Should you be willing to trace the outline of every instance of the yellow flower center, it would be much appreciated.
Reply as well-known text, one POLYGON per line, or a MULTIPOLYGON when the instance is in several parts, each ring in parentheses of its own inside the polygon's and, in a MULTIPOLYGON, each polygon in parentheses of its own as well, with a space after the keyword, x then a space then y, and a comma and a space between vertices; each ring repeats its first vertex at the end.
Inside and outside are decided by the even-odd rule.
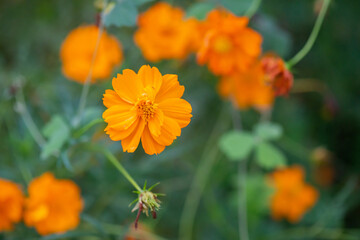
POLYGON ((157 104, 154 104, 152 100, 148 99, 147 95, 145 95, 141 97, 136 104, 137 109, 138 113, 146 122, 153 117, 157 108, 157 104))
POLYGON ((49 209, 46 205, 42 204, 41 204, 32 211, 31 214, 32 221, 37 222, 38 222, 46 218, 49 214, 49 209))
POLYGON ((213 48, 216 52, 221 53, 226 53, 230 51, 233 47, 233 45, 231 41, 228 37, 224 36, 220 36, 216 38, 213 45, 213 48))

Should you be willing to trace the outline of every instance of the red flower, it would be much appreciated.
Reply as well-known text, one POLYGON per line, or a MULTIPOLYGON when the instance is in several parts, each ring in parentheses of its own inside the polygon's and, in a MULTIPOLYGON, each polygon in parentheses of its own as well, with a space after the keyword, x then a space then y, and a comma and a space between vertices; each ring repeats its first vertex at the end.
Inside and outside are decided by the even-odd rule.
POLYGON ((265 82, 273 86, 274 91, 277 96, 287 95, 293 85, 293 77, 292 73, 288 70, 283 60, 278 56, 274 54, 266 54, 266 55, 262 57, 261 61, 264 73, 265 82))

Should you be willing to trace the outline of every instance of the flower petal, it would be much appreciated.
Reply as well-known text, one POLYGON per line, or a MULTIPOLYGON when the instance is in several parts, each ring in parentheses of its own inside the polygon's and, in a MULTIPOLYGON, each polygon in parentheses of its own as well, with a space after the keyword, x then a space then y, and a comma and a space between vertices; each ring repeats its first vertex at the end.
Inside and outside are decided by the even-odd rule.
POLYGON ((262 40, 262 36, 258 33, 250 28, 246 28, 239 34, 238 35, 236 39, 237 43, 246 54, 250 56, 257 57, 261 52, 261 48, 258 46, 261 46, 262 40))
POLYGON ((186 127, 190 122, 192 108, 191 106, 186 100, 177 98, 172 98, 166 100, 159 103, 159 107, 163 112, 165 116, 172 118, 177 121, 177 122, 181 128, 186 127))
POLYGON ((125 69, 122 74, 118 74, 116 78, 113 78, 112 83, 114 89, 119 96, 125 101, 129 103, 136 103, 138 97, 142 92, 144 87, 142 82, 139 78, 137 74, 133 71, 129 69, 125 69))
POLYGON ((160 102, 168 98, 179 98, 183 95, 185 88, 179 84, 178 77, 177 75, 173 74, 167 74, 163 76, 163 79, 162 84, 159 91, 156 96, 155 101, 156 102, 160 102))
POLYGON ((167 146, 171 145, 176 138, 181 135, 181 129, 179 125, 176 120, 173 119, 168 117, 164 117, 164 123, 161 129, 161 133, 158 137, 154 136, 153 137, 158 143, 162 145, 167 146))
POLYGON ((124 130, 130 127, 135 121, 138 117, 137 111, 135 107, 125 110, 123 105, 116 105, 104 111, 103 116, 104 120, 108 123, 111 128, 119 130, 124 130))
POLYGON ((121 141, 121 142, 123 149, 124 152, 134 152, 137 148, 139 144, 140 140, 141 137, 144 131, 145 123, 145 122, 141 117, 134 131, 126 138, 121 141))
POLYGON ((155 141, 151 135, 150 131, 148 127, 145 127, 143 133, 141 137, 142 146, 143 146, 145 152, 150 155, 157 154, 161 153, 165 148, 165 146, 160 144, 155 141))
POLYGON ((156 109, 154 113, 154 117, 148 121, 148 126, 150 131, 153 136, 159 136, 161 132, 161 127, 163 124, 164 119, 164 115, 162 111, 160 109, 156 109))
POLYGON ((151 87, 154 91, 155 95, 158 92, 162 84, 162 80, 163 78, 161 74, 157 68, 156 67, 152 67, 152 69, 149 65, 145 65, 141 67, 138 73, 138 76, 141 81, 142 82, 144 87, 151 87))
POLYGON ((139 117, 135 122, 130 125, 127 129, 123 130, 114 129, 114 128, 107 126, 109 127, 105 128, 106 133, 108 134, 111 140, 116 141, 122 140, 128 137, 135 129, 138 125, 139 117))
POLYGON ((105 91, 105 94, 103 94, 103 104, 108 108, 112 107, 114 105, 124 104, 128 104, 127 102, 123 101, 115 91, 109 89, 105 91))

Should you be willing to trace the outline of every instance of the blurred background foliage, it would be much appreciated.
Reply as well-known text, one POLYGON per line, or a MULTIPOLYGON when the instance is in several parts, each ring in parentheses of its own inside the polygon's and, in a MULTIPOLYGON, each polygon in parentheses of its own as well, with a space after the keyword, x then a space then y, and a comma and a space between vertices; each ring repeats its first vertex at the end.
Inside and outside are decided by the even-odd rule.
MULTIPOLYGON (((59 51, 62 41, 71 30, 82 24, 94 23, 96 12, 92 1, 83 0, 71 1, 41 0, 1 0, 0 5, 0 149, 0 177, 9 179, 26 186, 28 180, 48 170, 53 171, 57 177, 73 179, 81 188, 85 203, 81 224, 78 229, 63 236, 49 236, 41 239, 123 239, 136 216, 127 205, 137 196, 131 193, 132 188, 102 156, 92 151, 92 142, 100 142, 112 151, 141 185, 147 180, 150 185, 160 181, 156 191, 166 194, 156 221, 141 215, 141 223, 153 233, 168 239, 177 239, 179 222, 187 192, 210 135, 217 137, 231 128, 230 105, 222 102, 216 91, 216 79, 206 68, 197 66, 194 55, 183 61, 162 61, 155 64, 163 74, 170 73, 178 74, 180 82, 186 89, 184 98, 192 104, 194 116, 190 125, 182 131, 182 135, 173 145, 157 156, 147 156, 140 147, 134 154, 122 153, 120 142, 111 142, 103 132, 104 125, 93 128, 82 137, 68 149, 69 160, 59 156, 40 159, 41 152, 16 110, 15 91, 23 91, 26 107, 36 124, 41 130, 53 115, 59 115, 69 124, 77 108, 82 85, 68 80, 62 75, 59 51), (214 128, 218 117, 222 127, 214 128), (20 81, 22 90, 15 84, 20 81)), ((360 79, 359 56, 360 29, 358 23, 359 1, 332 1, 325 23, 311 52, 294 68, 295 86, 289 96, 277 99, 273 111, 273 121, 283 126, 284 136, 275 144, 285 153, 289 164, 297 163, 307 167, 307 181, 316 186, 320 193, 320 200, 299 224, 291 225, 285 221, 275 222, 270 218, 268 204, 269 190, 264 184, 264 172, 251 162, 248 189, 248 204, 250 236, 254 239, 360 239, 360 197, 357 176, 360 170, 360 79), (318 180, 321 162, 325 158, 335 176, 324 185, 318 180)), ((263 1, 259 10, 251 21, 251 26, 264 36, 263 50, 275 51, 287 60, 302 47, 312 29, 320 1, 300 0, 284 1, 263 1)), ((198 210, 196 214, 194 239, 237 239, 236 170, 232 162, 222 155, 218 154, 198 210)), ((143 58, 132 37, 136 28, 109 26, 107 31, 117 36, 124 48, 124 62, 114 73, 126 68, 137 70, 144 64, 148 64, 143 58)), ((202 1, 176 0, 169 3, 185 8, 189 16, 203 17, 212 7, 220 4, 239 15, 243 14, 251 4, 251 0, 236 0, 202 1)), ((104 109, 101 98, 105 90, 111 88, 111 80, 91 86, 83 125, 101 114, 104 109)), ((0 239, 38 239, 36 232, 20 225, 13 234, 0 235, 0 239)), ((260 116, 253 109, 242 113, 244 128, 250 131, 260 116)), ((142 5, 133 9, 131 17, 151 6, 156 1, 142 1, 142 5)))

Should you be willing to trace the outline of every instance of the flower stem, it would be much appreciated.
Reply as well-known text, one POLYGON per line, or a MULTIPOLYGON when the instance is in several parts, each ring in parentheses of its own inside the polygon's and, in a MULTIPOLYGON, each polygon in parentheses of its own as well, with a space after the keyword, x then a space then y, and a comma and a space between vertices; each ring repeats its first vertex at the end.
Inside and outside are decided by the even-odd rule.
POLYGON ((251 18, 256 12, 260 6, 262 0, 253 0, 250 6, 245 13, 244 16, 248 16, 246 17, 251 18))
POLYGON ((331 0, 323 0, 322 7, 316 21, 312 31, 307 41, 302 49, 292 58, 287 62, 287 66, 289 69, 295 65, 302 59, 306 56, 311 49, 317 37, 320 30, 331 0))
POLYGON ((106 149, 102 149, 104 150, 100 150, 104 155, 119 171, 134 187, 134 188, 140 192, 142 192, 143 191, 136 182, 122 165, 110 151, 106 149))
POLYGON ((241 161, 240 160, 238 167, 238 182, 239 186, 238 190, 239 204, 238 208, 239 220, 239 235, 241 240, 247 240, 249 239, 247 222, 247 205, 246 200, 247 202, 246 192, 246 188, 247 168, 247 160, 245 159, 241 161))
POLYGON ((73 135, 74 138, 78 138, 80 137, 87 131, 92 127, 99 123, 103 123, 105 121, 102 119, 95 119, 93 120, 83 127, 77 130, 73 135))
POLYGON ((20 88, 17 95, 16 96, 16 105, 15 110, 19 113, 23 120, 30 133, 36 142, 40 147, 44 147, 42 146, 45 145, 46 141, 43 137, 40 131, 34 122, 26 107, 26 106, 21 86, 20 88))
MULTIPOLYGON (((246 195, 247 169, 247 159, 241 159, 239 160, 238 171, 238 185, 239 183, 238 190, 238 205, 239 227, 239 236, 241 240, 247 240, 249 239, 247 219, 247 199, 246 195)), ((233 106, 232 111, 233 128, 241 132, 242 127, 241 123, 241 119, 240 112, 238 112, 233 106)))
MULTIPOLYGON (((87 76, 86 80, 85 80, 81 94, 80 100, 77 112, 73 120, 73 125, 76 126, 80 123, 86 103, 87 96, 89 91, 90 85, 92 78, 93 69, 95 62, 100 42, 104 29, 104 25, 103 21, 106 7, 104 7, 99 20, 99 30, 98 34, 97 39, 92 57, 91 63, 90 65, 90 69, 87 76)), ((106 6, 108 1, 104 1, 104 6, 106 6)))

